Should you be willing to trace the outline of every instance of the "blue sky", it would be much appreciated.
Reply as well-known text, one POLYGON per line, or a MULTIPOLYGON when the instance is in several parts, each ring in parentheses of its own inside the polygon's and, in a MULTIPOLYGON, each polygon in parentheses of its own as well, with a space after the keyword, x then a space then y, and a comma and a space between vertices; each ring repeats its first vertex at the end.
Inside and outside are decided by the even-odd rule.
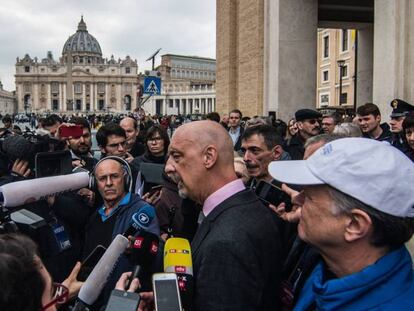
MULTIPOLYGON (((0 77, 5 89, 10 91, 15 89, 14 78, 16 57, 23 57, 27 52, 32 58, 37 56, 39 60, 46 56, 47 51, 52 51, 54 58, 58 59, 61 55, 63 46, 68 37, 75 33, 82 13, 88 30, 99 41, 104 57, 109 58, 112 54, 117 59, 129 55, 138 61, 139 71, 143 71, 151 66, 150 62, 144 62, 155 50, 161 47, 160 55, 169 53, 200 56, 215 58, 215 24, 216 20, 215 11, 215 0, 110 0, 65 0, 2 0, 0 7, 0 77)), ((155 62, 160 62, 159 56, 155 62)))

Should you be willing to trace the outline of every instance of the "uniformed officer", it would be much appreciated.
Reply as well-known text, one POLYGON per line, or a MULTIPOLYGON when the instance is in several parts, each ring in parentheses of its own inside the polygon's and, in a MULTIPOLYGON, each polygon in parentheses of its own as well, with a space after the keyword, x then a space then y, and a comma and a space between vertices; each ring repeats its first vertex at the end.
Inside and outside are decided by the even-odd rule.
POLYGON ((402 124, 406 116, 409 112, 414 111, 414 107, 408 103, 400 99, 395 99, 391 101, 390 105, 393 109, 390 118, 390 123, 392 135, 392 139, 391 142, 393 146, 404 152, 407 150, 408 146, 405 140, 403 131, 402 124))

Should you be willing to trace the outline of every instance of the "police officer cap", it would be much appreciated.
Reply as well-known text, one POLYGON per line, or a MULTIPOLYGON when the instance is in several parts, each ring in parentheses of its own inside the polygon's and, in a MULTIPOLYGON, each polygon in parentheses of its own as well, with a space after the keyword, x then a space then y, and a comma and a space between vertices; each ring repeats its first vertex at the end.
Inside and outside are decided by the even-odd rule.
POLYGON ((391 101, 390 105, 393 109, 390 117, 392 118, 405 116, 408 112, 414 111, 414 106, 413 106, 406 102, 400 99, 395 99, 391 101))
POLYGON ((317 111, 310 109, 301 109, 297 111, 296 110, 295 117, 296 121, 302 121, 308 119, 318 119, 322 117, 322 114, 317 111))

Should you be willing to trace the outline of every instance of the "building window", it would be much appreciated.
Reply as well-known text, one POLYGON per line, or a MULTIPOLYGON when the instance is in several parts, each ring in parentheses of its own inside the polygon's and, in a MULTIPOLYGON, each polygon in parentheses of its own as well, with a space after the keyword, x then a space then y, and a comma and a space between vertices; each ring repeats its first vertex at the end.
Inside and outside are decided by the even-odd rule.
POLYGON ((348 51, 348 30, 346 29, 342 29, 342 52, 348 51))
POLYGON ((100 110, 104 110, 104 100, 100 99, 99 101, 98 99, 98 109, 100 110))
POLYGON ((329 104, 329 94, 320 94, 320 106, 328 106, 329 104))
POLYGON ((82 107, 82 101, 79 99, 76 100, 75 110, 81 110, 82 109, 81 105, 82 107))
POLYGON ((86 72, 89 73, 90 71, 89 67, 88 69, 87 67, 86 72))
POLYGON ((328 58, 329 56, 329 36, 325 36, 324 38, 323 36, 323 58, 328 58))
POLYGON ((86 103, 86 110, 89 111, 90 111, 90 103, 86 103))
POLYGON ((340 97, 340 104, 346 104, 347 102, 347 93, 342 93, 340 97))
POLYGON ((82 84, 80 83, 75 83, 74 86, 74 92, 77 94, 81 94, 82 92, 82 84))
POLYGON ((329 70, 325 70, 324 72, 323 70, 322 77, 322 82, 328 82, 329 80, 329 70))
POLYGON ((59 110, 59 101, 57 99, 53 99, 52 102, 52 110, 55 111, 59 110))
POLYGON ((103 83, 98 83, 97 88, 97 92, 100 93, 105 93, 105 84, 103 83))
POLYGON ((51 93, 54 94, 58 94, 59 92, 59 86, 58 82, 52 82, 51 85, 51 93))
POLYGON ((30 72, 30 66, 25 66, 24 68, 25 72, 30 72))
POLYGON ((126 74, 130 74, 131 72, 131 68, 130 67, 126 67, 125 70, 126 74))
POLYGON ((174 101, 171 99, 169 101, 169 108, 173 108, 174 101))
POLYGON ((342 78, 347 78, 348 76, 348 66, 344 66, 343 68, 342 66, 342 78))

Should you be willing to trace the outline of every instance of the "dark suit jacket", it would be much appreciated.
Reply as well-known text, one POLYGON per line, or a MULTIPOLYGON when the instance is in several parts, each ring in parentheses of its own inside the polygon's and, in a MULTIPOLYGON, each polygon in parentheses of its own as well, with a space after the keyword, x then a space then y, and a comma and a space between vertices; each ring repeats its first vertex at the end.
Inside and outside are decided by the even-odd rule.
MULTIPOLYGON (((244 128, 240 126, 240 135, 239 135, 237 140, 234 146, 234 151, 239 151, 241 148, 241 139, 243 135, 244 131, 244 128)), ((230 128, 227 130, 230 131, 230 128)))
POLYGON ((249 188, 230 197, 215 208, 204 220, 197 231, 192 243, 193 263, 195 286, 194 298, 195 310, 215 311, 220 310, 278 310, 277 288, 280 282, 282 259, 280 237, 278 227, 279 221, 276 215, 263 205, 249 188))

